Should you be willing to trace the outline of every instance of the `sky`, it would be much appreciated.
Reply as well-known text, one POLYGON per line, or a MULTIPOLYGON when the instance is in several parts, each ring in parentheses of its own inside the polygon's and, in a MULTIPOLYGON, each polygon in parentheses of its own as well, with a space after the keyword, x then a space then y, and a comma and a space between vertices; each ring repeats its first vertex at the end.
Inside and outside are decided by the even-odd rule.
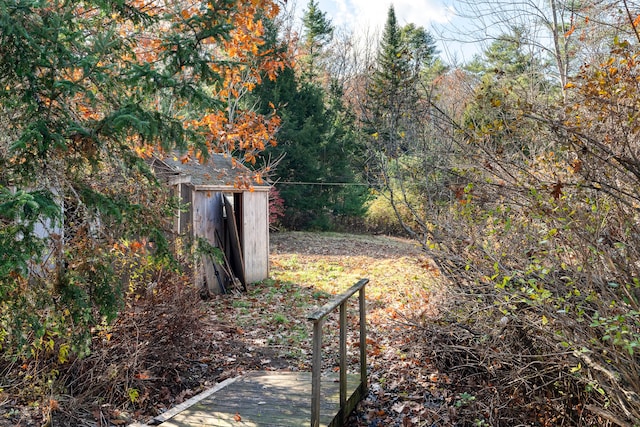
POLYGON ((441 0, 318 0, 319 7, 332 17, 332 21, 337 25, 345 24, 378 27, 383 28, 389 7, 393 3, 398 23, 402 25, 409 23, 413 23, 419 26, 427 27, 432 23, 444 24, 452 18, 454 14, 453 8, 444 4, 441 0))
MULTIPOLYGON (((479 52, 478 48, 449 41, 444 43, 438 39, 437 34, 441 30, 446 31, 447 27, 459 27, 460 23, 456 16, 456 12, 451 0, 316 0, 321 10, 326 13, 336 27, 344 26, 353 30, 358 34, 368 30, 369 32, 377 30, 381 33, 385 23, 389 6, 393 4, 399 26, 410 23, 424 27, 432 33, 438 42, 438 46, 442 59, 449 63, 466 61, 471 60, 473 55, 479 52)), ((306 7, 308 0, 294 0, 296 9, 300 15, 306 7)))

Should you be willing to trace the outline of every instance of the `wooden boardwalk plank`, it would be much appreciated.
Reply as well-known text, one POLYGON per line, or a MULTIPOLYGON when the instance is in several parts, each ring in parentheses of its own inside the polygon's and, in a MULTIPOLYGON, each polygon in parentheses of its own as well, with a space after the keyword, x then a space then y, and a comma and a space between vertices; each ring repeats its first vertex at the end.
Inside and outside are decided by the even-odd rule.
MULTIPOLYGON (((160 427, 292 427, 308 426, 310 422, 311 406, 311 374, 299 372, 251 372, 200 398, 194 398, 193 404, 160 424, 160 427)), ((339 413, 339 391, 338 374, 322 378, 321 426, 331 426, 339 413)), ((360 380, 360 375, 349 375, 347 379, 347 395, 352 399, 348 408, 352 409, 360 398, 358 385, 360 380)))

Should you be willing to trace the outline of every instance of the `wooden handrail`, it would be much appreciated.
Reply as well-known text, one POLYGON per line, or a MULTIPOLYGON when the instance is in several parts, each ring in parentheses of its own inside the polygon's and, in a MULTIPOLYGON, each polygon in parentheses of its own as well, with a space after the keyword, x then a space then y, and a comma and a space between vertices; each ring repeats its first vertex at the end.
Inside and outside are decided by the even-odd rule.
POLYGON ((340 426, 344 423, 346 417, 345 408, 347 400, 347 373, 346 340, 347 336, 346 329, 346 303, 349 298, 359 291, 360 339, 360 386, 362 395, 366 394, 367 384, 366 353, 366 306, 364 289, 369 280, 365 278, 360 280, 346 291, 336 297, 308 316, 308 320, 313 321, 312 385, 311 427, 319 427, 320 417, 320 396, 322 352, 322 326, 327 315, 339 307, 340 313, 339 321, 340 325, 340 371, 339 375, 340 399, 340 426))

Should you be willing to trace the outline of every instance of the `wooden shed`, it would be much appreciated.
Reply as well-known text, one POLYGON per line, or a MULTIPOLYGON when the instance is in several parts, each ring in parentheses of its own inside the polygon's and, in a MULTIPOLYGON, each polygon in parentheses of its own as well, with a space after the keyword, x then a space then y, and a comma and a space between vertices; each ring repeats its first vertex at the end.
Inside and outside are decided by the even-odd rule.
POLYGON ((177 236, 187 237, 193 242, 200 242, 194 279, 202 286, 215 293, 222 293, 238 282, 242 285, 267 278, 269 273, 269 184, 259 183, 251 178, 252 174, 248 168, 226 156, 214 153, 206 163, 201 163, 195 159, 185 159, 179 155, 170 154, 163 157, 156 157, 151 160, 153 168, 157 175, 165 180, 182 203, 182 208, 177 211, 174 220, 174 231, 177 236), (207 246, 222 249, 223 259, 207 253, 207 246))

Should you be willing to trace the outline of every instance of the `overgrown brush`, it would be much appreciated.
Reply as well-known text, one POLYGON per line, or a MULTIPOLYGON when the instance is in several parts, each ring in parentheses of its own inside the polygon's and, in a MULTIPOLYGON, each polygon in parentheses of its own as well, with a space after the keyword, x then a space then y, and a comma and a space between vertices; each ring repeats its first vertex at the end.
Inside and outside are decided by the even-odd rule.
POLYGON ((113 324, 96 326, 91 331, 87 354, 72 353, 63 338, 49 337, 41 348, 32 347, 32 357, 17 359, 3 359, 0 364, 5 379, 0 390, 11 404, 33 408, 33 418, 51 419, 56 425, 78 425, 88 419, 100 423, 110 420, 131 421, 136 415, 157 413, 175 404, 175 400, 188 389, 197 390, 201 387, 198 380, 192 381, 183 372, 189 359, 198 359, 201 355, 191 354, 193 348, 207 344, 199 334, 201 313, 198 294, 186 276, 171 270, 164 270, 158 263, 143 268, 139 262, 129 264, 129 273, 137 277, 125 295, 123 308, 113 324), (158 401, 163 402, 165 407, 157 407, 158 401))
MULTIPOLYGON (((607 425, 631 426, 640 418, 638 392, 640 388, 637 353, 633 349, 638 343, 638 313, 625 304, 622 297, 607 283, 589 283, 595 277, 583 275, 580 281, 572 279, 568 270, 515 277, 497 274, 491 265, 484 265, 488 274, 478 281, 477 272, 480 262, 474 264, 474 273, 464 269, 456 271, 448 305, 436 321, 424 323, 419 333, 432 351, 431 357, 439 370, 454 375, 461 391, 475 396, 473 405, 459 407, 457 417, 470 422, 480 419, 495 427, 524 424, 535 420, 540 425, 602 426, 607 425)), ((476 253, 471 259, 479 260, 476 253)))
POLYGON ((442 164, 448 165, 448 175, 455 178, 448 201, 434 202, 425 193, 420 204, 412 202, 415 192, 395 197, 398 212, 404 203, 413 221, 402 220, 451 280, 451 304, 446 316, 424 325, 421 332, 433 350, 432 359, 443 370, 457 372, 461 387, 477 397, 458 408, 458 418, 469 424, 508 426, 523 424, 587 426, 637 426, 640 419, 640 215, 640 161, 638 97, 640 68, 636 46, 616 39, 607 60, 584 67, 569 86, 567 100, 550 105, 525 101, 514 80, 504 81, 500 75, 486 77, 477 88, 463 127, 443 118, 440 126, 458 144, 442 164))
MULTIPOLYGON (((516 150, 499 154, 482 144, 476 154, 484 166, 466 170, 465 175, 469 181, 465 197, 451 204, 451 212, 439 218, 445 226, 439 228, 428 246, 454 283, 455 300, 444 326, 432 325, 425 330, 427 339, 438 341, 436 359, 442 368, 457 371, 465 384, 479 396, 475 403, 459 409, 461 414, 477 417, 478 410, 491 425, 513 425, 534 420, 540 425, 602 426, 606 425, 635 426, 640 418, 640 359, 637 354, 640 343, 640 255, 637 198, 640 188, 636 173, 635 145, 621 141, 619 148, 602 147, 583 139, 578 130, 567 128, 566 123, 560 132, 580 149, 557 142, 552 148, 530 145, 526 154, 516 150)), ((539 128, 539 134, 554 138, 554 129, 545 130, 542 116, 519 124, 524 129, 539 128)), ((580 115, 585 117, 592 113, 580 105, 580 115)), ((518 131, 514 127, 511 137, 518 138, 518 131)))

